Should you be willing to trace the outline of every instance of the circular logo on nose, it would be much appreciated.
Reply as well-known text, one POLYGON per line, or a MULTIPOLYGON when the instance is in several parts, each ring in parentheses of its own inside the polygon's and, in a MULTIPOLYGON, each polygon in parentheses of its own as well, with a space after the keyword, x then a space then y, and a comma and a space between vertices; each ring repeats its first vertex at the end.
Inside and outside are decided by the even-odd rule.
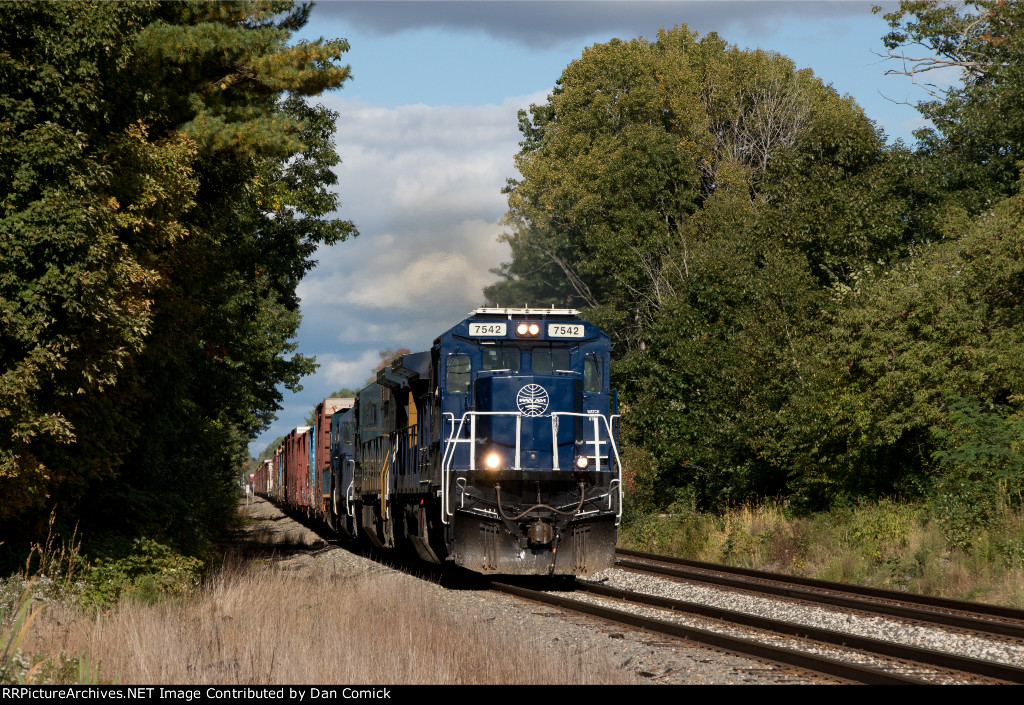
POLYGON ((521 388, 517 395, 517 407, 524 416, 533 417, 540 416, 547 409, 549 402, 549 397, 547 392, 542 386, 535 384, 528 384, 521 388))

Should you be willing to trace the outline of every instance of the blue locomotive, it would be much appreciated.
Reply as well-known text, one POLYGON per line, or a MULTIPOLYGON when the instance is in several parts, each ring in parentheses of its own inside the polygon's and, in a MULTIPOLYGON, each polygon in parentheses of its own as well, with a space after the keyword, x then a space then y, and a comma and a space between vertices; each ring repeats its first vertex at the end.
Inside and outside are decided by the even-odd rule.
POLYGON ((429 351, 401 355, 353 400, 327 400, 316 409, 318 426, 308 431, 314 439, 324 436, 323 452, 314 451, 299 475, 319 485, 314 512, 338 531, 388 549, 405 550, 433 563, 452 563, 480 573, 559 575, 585 575, 612 565, 623 498, 616 395, 610 388, 610 341, 607 335, 581 318, 577 310, 480 308, 436 339, 429 351))

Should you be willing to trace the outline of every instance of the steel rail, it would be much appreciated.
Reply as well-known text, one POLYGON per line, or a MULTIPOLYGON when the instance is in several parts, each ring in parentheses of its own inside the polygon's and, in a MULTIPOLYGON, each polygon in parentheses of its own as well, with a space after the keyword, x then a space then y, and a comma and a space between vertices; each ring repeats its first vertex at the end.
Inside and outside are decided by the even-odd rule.
POLYGON ((933 684, 925 679, 892 673, 873 666, 864 666, 787 648, 704 630, 567 598, 514 585, 493 581, 489 584, 493 589, 534 601, 584 613, 614 622, 707 645, 734 653, 796 667, 817 673, 855 682, 869 684, 933 684))
MULTIPOLYGON (((823 604, 958 628, 986 634, 1008 636, 1024 640, 1024 624, 1004 622, 904 605, 897 605, 854 597, 824 593, 785 585, 755 582, 750 579, 769 580, 779 583, 789 582, 788 576, 764 573, 754 576, 731 577, 730 575, 714 574, 702 571, 735 572, 713 564, 703 564, 698 568, 661 566, 627 558, 617 560, 618 567, 704 583, 774 595, 823 604)), ((850 586, 836 583, 829 590, 841 591, 850 586)), ((893 592, 885 598, 896 600, 905 594, 893 592)), ((643 560, 666 562, 664 556, 652 557, 643 560)), ((973 603, 967 603, 957 608, 961 611, 968 611, 973 603)))
POLYGON ((1024 609, 954 599, 851 584, 805 577, 788 575, 758 570, 699 561, 618 548, 615 553, 622 556, 674 564, 697 569, 708 570, 829 590, 926 606, 968 612, 1024 622, 1024 609))
POLYGON ((812 640, 945 669, 949 669, 1017 684, 1024 683, 1024 668, 1006 664, 867 637, 754 615, 676 599, 623 590, 602 585, 578 581, 578 589, 605 597, 657 607, 745 626, 812 640))

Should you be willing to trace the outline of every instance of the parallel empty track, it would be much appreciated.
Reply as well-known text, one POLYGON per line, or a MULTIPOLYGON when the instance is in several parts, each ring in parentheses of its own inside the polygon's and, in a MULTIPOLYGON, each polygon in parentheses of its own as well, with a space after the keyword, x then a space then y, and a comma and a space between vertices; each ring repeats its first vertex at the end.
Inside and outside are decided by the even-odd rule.
POLYGON ((1024 668, 830 630, 802 625, 689 602, 628 591, 580 581, 573 593, 541 591, 494 580, 492 588, 520 597, 591 615, 602 619, 685 640, 742 655, 773 662, 848 681, 871 684, 929 684, 949 682, 1024 683, 1024 668), (681 623, 679 616, 698 617, 703 621, 711 620, 719 626, 697 626, 681 623), (608 599, 644 607, 638 610, 609 605, 608 599), (665 611, 657 616, 648 608, 665 611))
MULTIPOLYGON (((641 584, 642 592, 626 590, 590 580, 579 580, 574 593, 542 596, 509 585, 500 589, 662 634, 670 634, 733 652, 782 663, 848 680, 868 683, 975 682, 1024 683, 1024 610, 807 579, 621 550, 617 566, 631 573, 642 572, 660 577, 653 584, 641 584), (890 630, 865 636, 842 621, 884 622, 890 630), (726 590, 728 609, 704 603, 709 585, 726 590), (984 658, 958 654, 958 639, 975 643, 998 644, 995 652, 964 649, 965 653, 984 658), (909 643, 911 630, 922 630, 933 649, 909 643), (825 614, 822 625, 836 625, 838 630, 801 622, 816 622, 805 614, 825 614), (695 593, 684 585, 691 583, 705 584, 695 593), (754 604, 755 608, 734 609, 736 597, 742 605, 754 604), (794 604, 795 614, 791 616, 785 604, 794 604)), ((635 579, 616 578, 613 571, 611 582, 634 588, 635 579)))
POLYGON ((801 601, 851 609, 929 624, 940 625, 966 630, 979 635, 1008 637, 1024 641, 1024 610, 988 604, 963 601, 766 572, 619 549, 617 565, 623 568, 679 579, 789 598, 801 601))

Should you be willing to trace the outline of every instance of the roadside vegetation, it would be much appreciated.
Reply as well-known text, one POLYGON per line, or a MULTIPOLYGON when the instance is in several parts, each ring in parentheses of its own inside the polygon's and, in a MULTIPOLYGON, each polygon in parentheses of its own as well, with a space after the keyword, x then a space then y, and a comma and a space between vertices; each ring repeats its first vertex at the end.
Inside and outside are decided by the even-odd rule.
POLYGON ((474 621, 428 590, 411 590, 404 577, 377 571, 343 578, 325 569, 301 574, 276 569, 270 562, 227 558, 201 582, 194 563, 151 542, 127 559, 86 567, 75 550, 36 551, 36 574, 31 580, 19 575, 0 582, 0 684, 116 683, 121 684, 285 684, 289 683, 434 684, 633 684, 631 676, 599 654, 536 645, 537 634, 494 620, 474 621))
POLYGON ((862 585, 1024 608, 1024 513, 1001 501, 984 521, 970 526, 957 521, 931 502, 870 501, 811 514, 797 514, 782 503, 772 502, 728 508, 717 512, 699 511, 687 497, 681 497, 664 511, 630 514, 620 531, 620 547, 744 567, 862 585))

